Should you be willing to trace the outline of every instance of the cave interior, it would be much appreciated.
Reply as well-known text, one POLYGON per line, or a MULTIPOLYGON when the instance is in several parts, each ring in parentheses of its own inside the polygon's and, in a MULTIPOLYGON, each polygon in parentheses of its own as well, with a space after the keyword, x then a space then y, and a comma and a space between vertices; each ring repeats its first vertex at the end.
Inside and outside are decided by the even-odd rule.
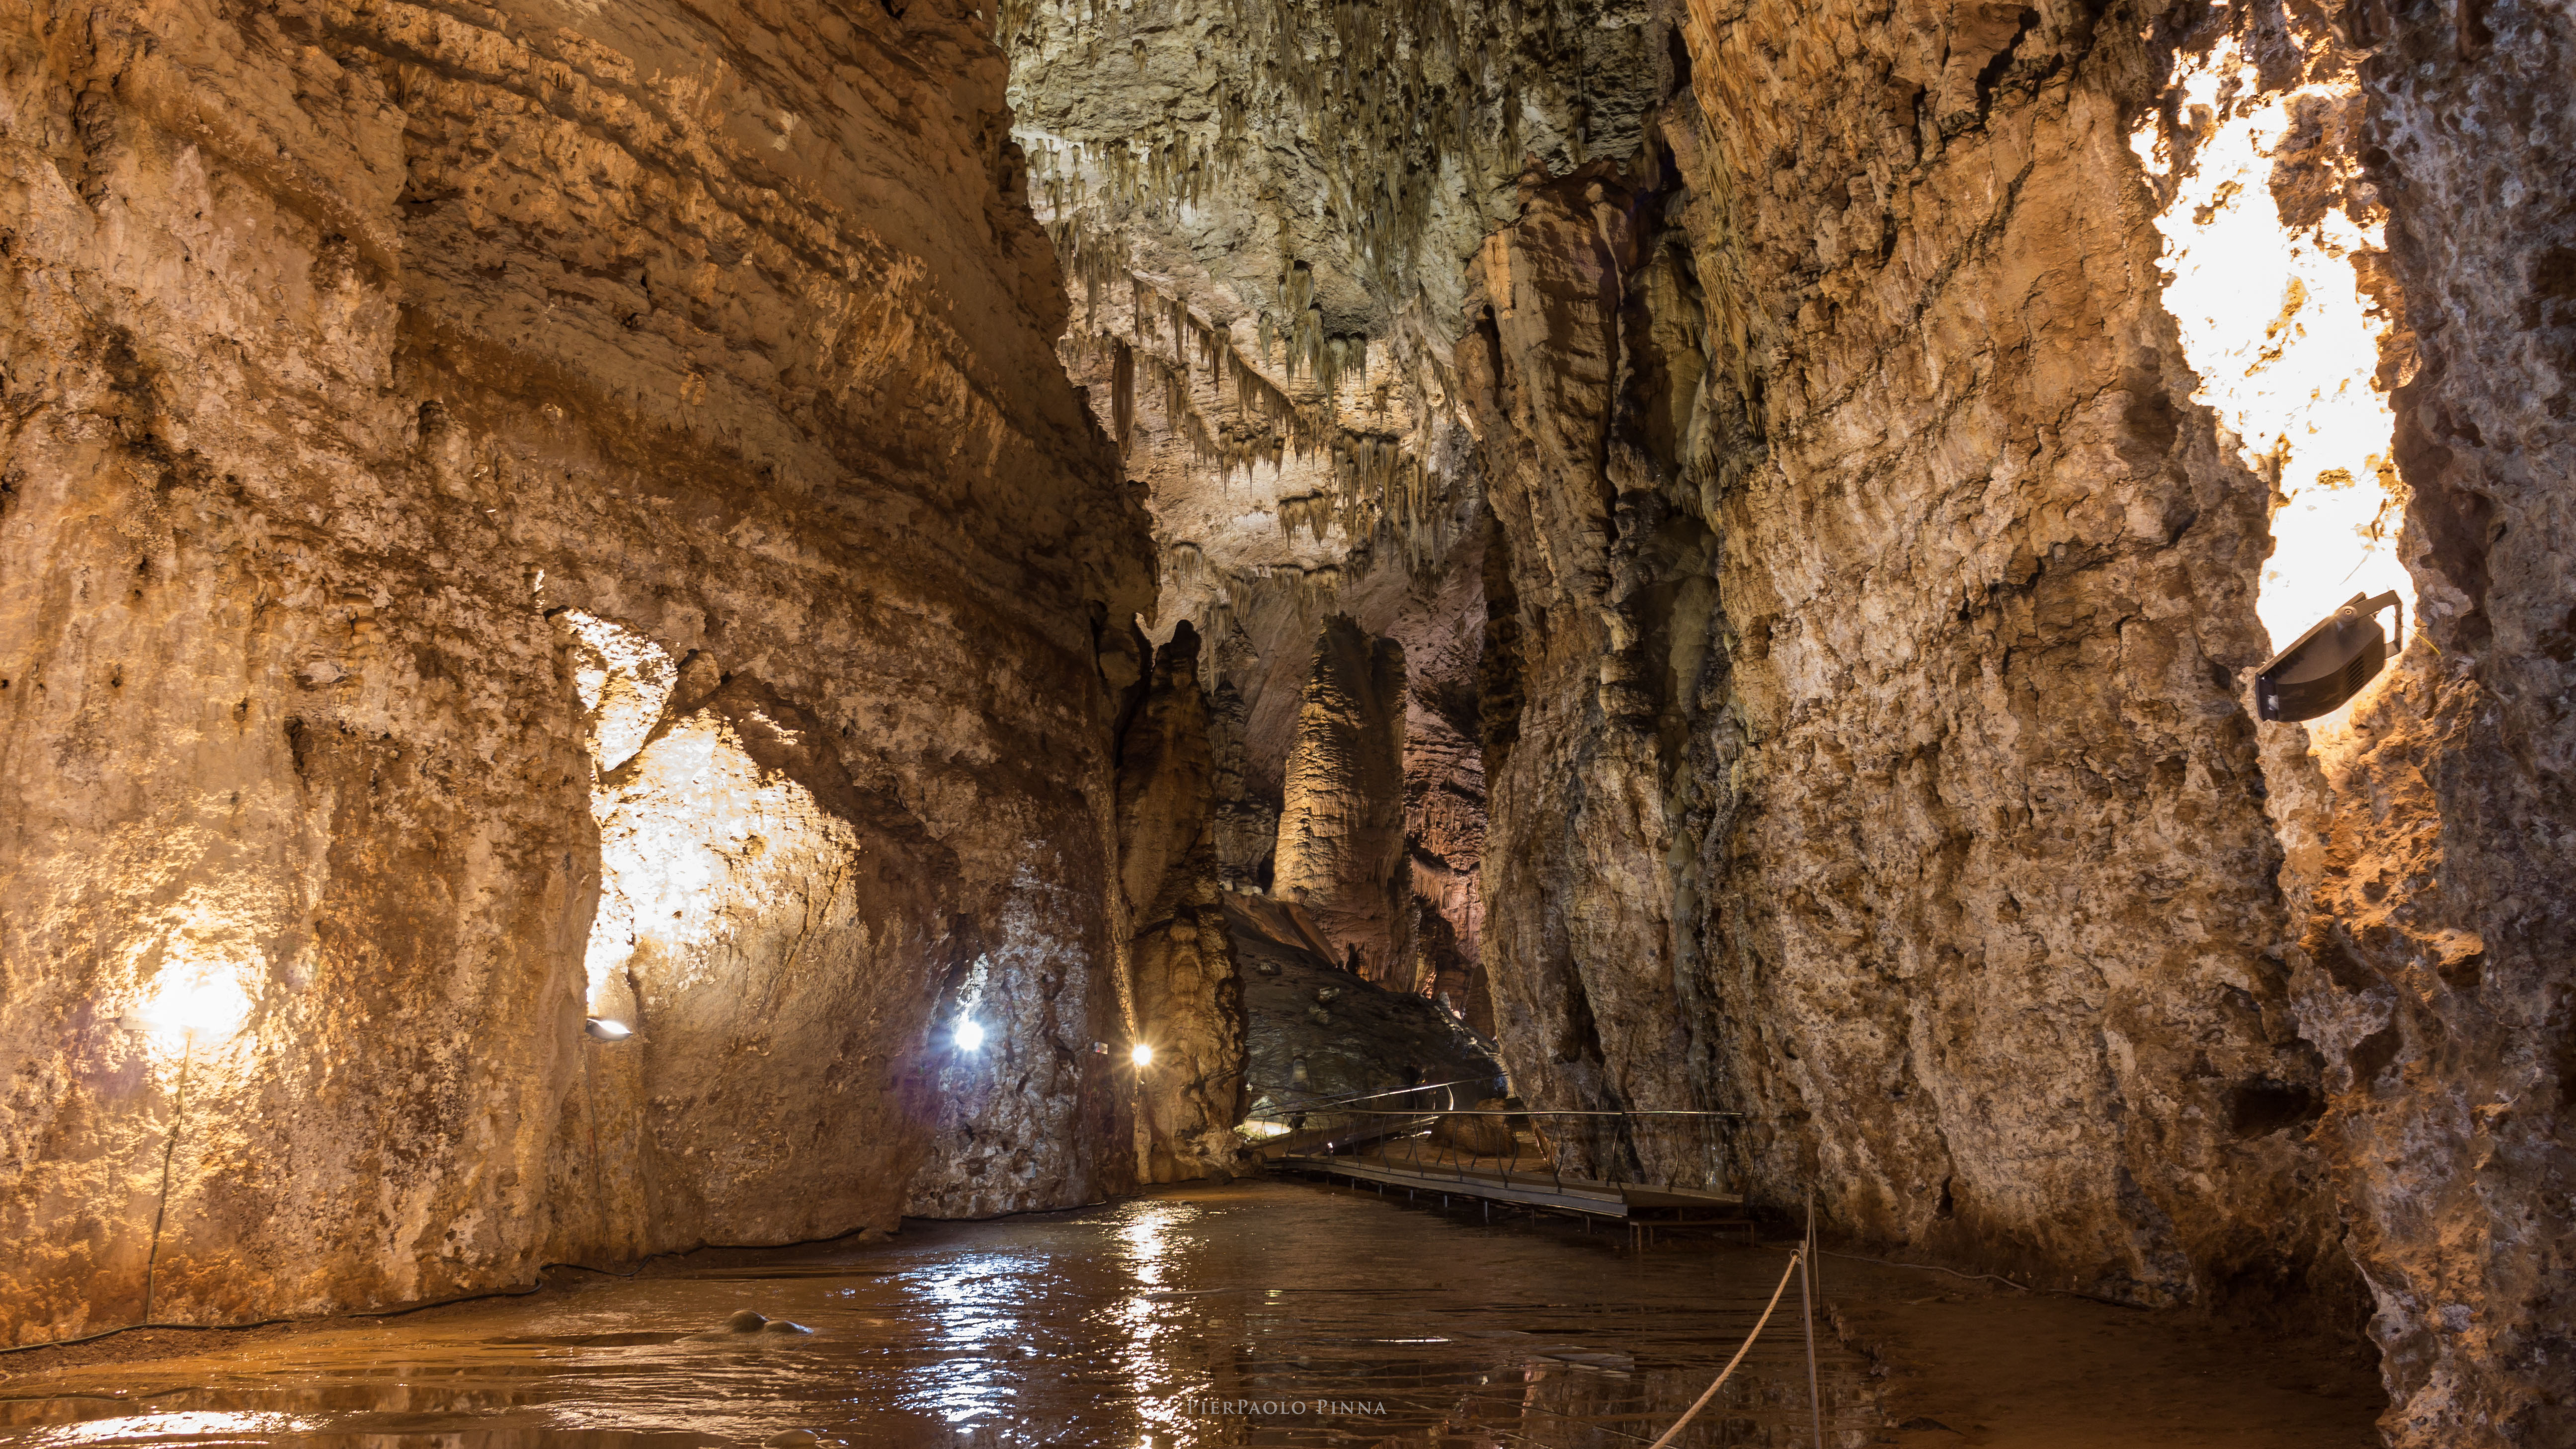
MULTIPOLYGON (((968 1242, 958 1224, 1114 1203, 1240 1202, 1335 1152, 1720 1199, 1758 1251, 1825 1250, 2035 1314, 2118 1310, 2361 1378, 2331 1438, 2251 1429, 2226 1444, 2546 1449, 2576 1434, 2576 11, 2554 0, 867 0, 0 0, 0 1305, 0 1377, 80 1345, 387 1312, 741 1250, 968 1242)), ((2078 1443, 1935 1420, 1924 1324, 1859 1308, 1811 1326, 1899 1387, 1786 1382, 1781 1438, 1871 1443, 2078 1443)))

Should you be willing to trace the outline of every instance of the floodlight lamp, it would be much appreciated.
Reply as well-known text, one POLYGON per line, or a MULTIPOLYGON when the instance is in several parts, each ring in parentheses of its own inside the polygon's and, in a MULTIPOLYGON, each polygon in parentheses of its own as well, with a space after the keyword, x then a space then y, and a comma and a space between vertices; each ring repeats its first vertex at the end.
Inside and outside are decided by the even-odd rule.
POLYGON ((1139 1042, 1132 1047, 1130 1055, 1132 1064, 1140 1068, 1150 1065, 1154 1056, 1154 1049, 1148 1044, 1139 1042))
POLYGON ((219 1040, 234 1035, 246 1021, 253 1004, 234 971, 206 964, 182 964, 162 970, 147 1001, 133 1014, 138 1023, 154 1037, 171 1040, 196 1036, 219 1040))
POLYGON ((2320 717, 2342 706, 2383 669, 2392 647, 2402 646, 2403 604, 2394 591, 2373 597, 2358 593, 2260 668, 2256 680, 2257 715, 2265 721, 2300 721, 2320 717), (2393 642, 2374 617, 2380 610, 2394 608, 2400 638, 2393 642))
POLYGON ((984 1031, 978 1022, 970 1018, 960 1022, 954 1030, 954 1043, 961 1051, 972 1052, 978 1050, 984 1039, 984 1031))

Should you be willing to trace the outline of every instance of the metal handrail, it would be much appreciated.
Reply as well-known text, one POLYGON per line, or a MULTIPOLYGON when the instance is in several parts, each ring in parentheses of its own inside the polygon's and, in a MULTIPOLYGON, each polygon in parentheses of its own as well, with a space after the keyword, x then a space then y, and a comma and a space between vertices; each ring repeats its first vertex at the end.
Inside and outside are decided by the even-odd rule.
MULTIPOLYGON (((1702 1120, 1710 1131, 1709 1158, 1713 1167, 1724 1154, 1718 1139, 1720 1122, 1743 1119, 1748 1114, 1697 1109, 1472 1109, 1443 1112, 1436 1109, 1398 1110, 1345 1108, 1342 1115, 1417 1119, 1456 1116, 1545 1118, 1618 1119, 1614 1145, 1606 1155, 1606 1183, 1615 1190, 1621 1187, 1622 1158, 1642 1164, 1645 1157, 1637 1138, 1635 1117, 1676 1117, 1702 1120)), ((1465 1154, 1455 1143, 1436 1143, 1435 1166, 1445 1158, 1463 1183, 1469 1162, 1481 1162, 1484 1153, 1465 1154)), ((1420 1139, 1431 1133, 1407 1130, 1402 1133, 1406 1141, 1408 1166, 1420 1173, 1420 1139)), ((1564 1180, 1555 1149, 1543 1153, 1553 1185, 1564 1192, 1564 1180)), ((1510 1184, 1512 1164, 1518 1160, 1517 1146, 1510 1155, 1497 1155, 1504 1183, 1510 1184)), ((1327 1153, 1339 1144, 1327 1143, 1327 1153)))
MULTIPOLYGON (((1341 1103, 1372 1100, 1411 1093, 1438 1090, 1471 1083, 1492 1081, 1493 1077, 1482 1076, 1437 1083, 1426 1083, 1415 1086, 1312 1100, 1300 1104, 1292 1110, 1312 1112, 1341 1103)), ((1259 1094, 1295 1093, 1298 1088, 1247 1088, 1259 1094)), ((1291 1110, 1284 1107, 1272 1110, 1291 1110)))
MULTIPOLYGON (((1409 1116, 1435 1115, 1452 1116, 1559 1116, 1594 1117, 1677 1116, 1716 1118, 1743 1118, 1744 1113, 1672 1109, 1595 1110, 1585 1109, 1454 1109, 1424 1108, 1407 1111, 1376 1109, 1341 1109, 1344 1115, 1409 1116)), ((1319 1110, 1311 1107, 1300 1110, 1319 1110)))

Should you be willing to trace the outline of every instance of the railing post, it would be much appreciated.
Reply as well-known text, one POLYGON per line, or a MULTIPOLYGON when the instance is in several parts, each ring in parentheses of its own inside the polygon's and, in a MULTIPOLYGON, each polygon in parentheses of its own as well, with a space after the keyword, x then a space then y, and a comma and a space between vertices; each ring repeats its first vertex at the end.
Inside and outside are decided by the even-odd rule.
POLYGON ((1814 1217, 1814 1188, 1811 1182, 1808 1187, 1805 1239, 1799 1258, 1802 1295, 1802 1315, 1805 1321, 1808 1374, 1810 1382, 1811 1420, 1815 1449, 1822 1449, 1821 1401, 1814 1342, 1813 1307, 1818 1296, 1814 1268, 1816 1253, 1816 1233, 1814 1217))
POLYGON ((1810 1182, 1807 1192, 1807 1242, 1810 1261, 1813 1266, 1811 1273, 1815 1286, 1815 1299, 1820 1304, 1824 1303, 1824 1290, 1820 1269, 1820 1234, 1815 1221, 1814 1197, 1815 1193, 1814 1184, 1810 1182))

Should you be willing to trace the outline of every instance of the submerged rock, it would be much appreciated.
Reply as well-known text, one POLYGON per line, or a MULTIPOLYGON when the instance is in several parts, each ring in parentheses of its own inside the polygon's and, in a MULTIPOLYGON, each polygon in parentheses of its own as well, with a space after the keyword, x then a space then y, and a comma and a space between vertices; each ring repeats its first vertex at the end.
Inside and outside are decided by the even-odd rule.
POLYGON ((714 1330, 689 1336, 685 1342, 730 1341, 761 1336, 801 1336, 813 1334, 812 1329, 785 1319, 773 1319, 754 1310, 744 1309, 733 1313, 714 1330))

